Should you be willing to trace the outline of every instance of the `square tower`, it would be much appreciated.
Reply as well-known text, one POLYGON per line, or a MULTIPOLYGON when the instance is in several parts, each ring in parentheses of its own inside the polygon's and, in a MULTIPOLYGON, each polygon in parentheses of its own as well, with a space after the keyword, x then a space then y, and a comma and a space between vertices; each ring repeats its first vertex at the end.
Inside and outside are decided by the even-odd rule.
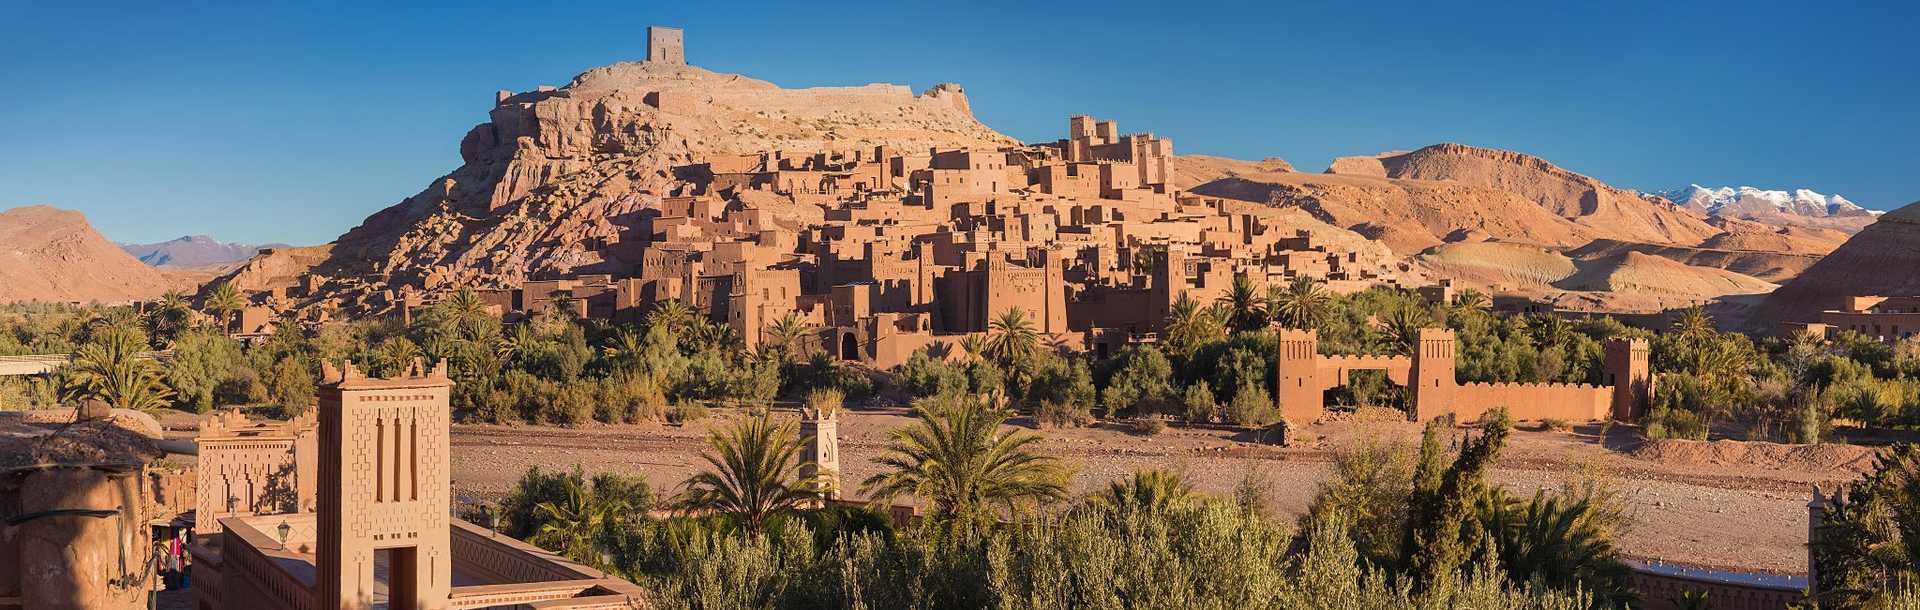
POLYGON ((648 62, 681 65, 685 65, 684 52, 683 31, 677 28, 658 26, 649 26, 647 30, 648 34, 648 62))
POLYGON ((1452 412, 1454 407, 1453 395, 1456 384, 1456 355, 1455 334, 1452 330, 1444 328, 1421 328, 1418 332, 1417 344, 1411 359, 1411 371, 1409 377, 1409 392, 1416 421, 1423 422, 1452 412))
POLYGON ((799 471, 803 479, 818 478, 826 498, 838 498, 840 490, 840 455, 837 436, 837 412, 804 408, 800 426, 800 435, 802 440, 803 456, 799 471))
POLYGON ((1635 338, 1626 339, 1616 338, 1608 341, 1605 346, 1605 384, 1613 387, 1612 412, 1613 419, 1625 422, 1635 421, 1649 410, 1653 389, 1653 382, 1650 372, 1648 343, 1645 339, 1635 338))
POLYGON ((329 610, 370 608, 375 601, 377 557, 384 557, 389 609, 431 609, 448 607, 452 576, 449 503, 449 402, 451 386, 444 359, 429 373, 417 359, 402 376, 386 379, 363 376, 349 361, 341 372, 328 369, 318 394, 319 470, 316 559, 318 608, 329 610))

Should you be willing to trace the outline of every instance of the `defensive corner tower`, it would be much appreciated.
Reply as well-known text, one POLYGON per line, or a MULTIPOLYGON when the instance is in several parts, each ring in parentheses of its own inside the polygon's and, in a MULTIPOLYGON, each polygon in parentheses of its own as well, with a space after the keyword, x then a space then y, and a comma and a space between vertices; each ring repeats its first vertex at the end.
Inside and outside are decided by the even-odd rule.
POLYGON ((647 61, 651 63, 659 63, 685 65, 683 31, 679 28, 659 26, 649 26, 647 30, 648 38, 648 48, 647 61))
POLYGON ((328 370, 319 391, 318 418, 320 444, 317 564, 317 607, 326 610, 372 607, 376 590, 376 563, 384 563, 389 608, 446 608, 451 587, 453 559, 450 554, 448 402, 452 385, 443 360, 429 372, 417 359, 401 377, 373 378, 361 374, 349 361, 341 371, 328 370))

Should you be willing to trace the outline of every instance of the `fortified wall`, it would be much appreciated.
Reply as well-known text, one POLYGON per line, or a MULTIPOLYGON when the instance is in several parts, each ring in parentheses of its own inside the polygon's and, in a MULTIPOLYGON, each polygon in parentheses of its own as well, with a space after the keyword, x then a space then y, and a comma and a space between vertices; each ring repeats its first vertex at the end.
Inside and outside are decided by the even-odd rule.
POLYGON ((1493 408, 1506 407, 1513 418, 1522 420, 1557 419, 1585 422, 1610 418, 1630 421, 1648 409, 1652 386, 1645 339, 1616 339, 1608 341, 1603 373, 1608 385, 1545 383, 1458 383, 1456 379, 1456 339, 1453 331, 1441 328, 1421 328, 1415 348, 1408 356, 1320 356, 1316 330, 1281 329, 1276 356, 1277 382, 1275 401, 1283 420, 1307 424, 1325 415, 1324 391, 1347 384, 1353 370, 1383 370, 1391 382, 1406 388, 1411 416, 1420 422, 1450 413, 1470 422, 1493 408))

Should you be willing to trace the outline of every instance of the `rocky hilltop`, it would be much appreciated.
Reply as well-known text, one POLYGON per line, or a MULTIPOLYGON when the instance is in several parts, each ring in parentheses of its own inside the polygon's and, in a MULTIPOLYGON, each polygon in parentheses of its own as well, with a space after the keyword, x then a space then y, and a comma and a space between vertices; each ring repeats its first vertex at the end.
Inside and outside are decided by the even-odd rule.
POLYGON ((37 204, 0 211, 0 302, 42 301, 115 302, 155 298, 170 289, 191 285, 189 278, 160 270, 143 263, 100 235, 81 213, 37 204))
POLYGON ((1749 318, 1754 329, 1762 330, 1775 321, 1813 321, 1821 310, 1836 307, 1845 296, 1920 294, 1920 201, 1882 215, 1829 254, 1764 299, 1749 318))
POLYGON ((142 262, 159 267, 190 269, 219 268, 246 261, 263 248, 286 247, 282 244, 256 245, 220 242, 206 235, 193 235, 151 244, 122 244, 121 248, 134 256, 142 262))
MULTIPOLYGON (((407 286, 435 289, 448 284, 487 286, 516 284, 535 274, 592 271, 607 260, 587 242, 636 231, 640 210, 655 207, 672 179, 667 168, 719 155, 782 151, 850 150, 883 146, 912 151, 938 147, 995 147, 1016 142, 975 120, 963 89, 946 83, 917 94, 901 84, 785 89, 763 81, 679 64, 625 62, 582 72, 567 85, 522 92, 500 91, 485 122, 473 127, 459 144, 463 165, 429 183, 423 191, 376 213, 339 238, 309 270, 326 280, 321 292, 352 311, 385 308, 388 287, 407 286)), ((226 278, 241 285, 277 285, 315 253, 307 248, 299 256, 281 255, 235 271, 226 278)))

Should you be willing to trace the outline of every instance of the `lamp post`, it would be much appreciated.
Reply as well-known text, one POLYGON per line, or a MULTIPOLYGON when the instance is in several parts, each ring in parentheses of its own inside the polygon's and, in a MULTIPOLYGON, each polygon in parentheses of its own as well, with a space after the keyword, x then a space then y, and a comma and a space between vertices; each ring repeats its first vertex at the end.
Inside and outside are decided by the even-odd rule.
POLYGON ((281 523, 276 527, 282 551, 286 550, 287 543, 292 527, 284 518, 281 523))

